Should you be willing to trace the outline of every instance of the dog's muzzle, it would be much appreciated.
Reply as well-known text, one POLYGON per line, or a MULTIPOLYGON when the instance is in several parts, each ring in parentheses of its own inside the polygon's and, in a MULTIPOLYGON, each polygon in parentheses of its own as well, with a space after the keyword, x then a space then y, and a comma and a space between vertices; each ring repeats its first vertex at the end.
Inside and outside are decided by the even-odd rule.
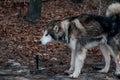
POLYGON ((41 40, 40 42, 39 40, 39 44, 42 44, 41 40))

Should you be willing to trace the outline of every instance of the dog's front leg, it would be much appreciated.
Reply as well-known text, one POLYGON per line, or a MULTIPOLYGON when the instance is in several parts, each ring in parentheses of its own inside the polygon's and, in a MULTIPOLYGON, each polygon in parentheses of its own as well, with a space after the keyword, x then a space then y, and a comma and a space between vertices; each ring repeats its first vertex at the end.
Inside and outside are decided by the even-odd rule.
POLYGON ((105 67, 102 69, 98 71, 101 72, 107 73, 110 67, 110 51, 108 49, 106 44, 100 44, 100 49, 105 60, 105 67))
POLYGON ((70 77, 74 78, 78 78, 78 77, 81 72, 82 66, 83 68, 84 61, 86 57, 86 54, 87 50, 85 48, 80 51, 82 52, 77 51, 76 55, 75 64, 75 68, 73 74, 70 75, 70 77))
POLYGON ((65 73, 69 74, 73 73, 75 67, 75 63, 76 51, 76 39, 71 38, 70 41, 69 47, 71 48, 71 59, 70 66, 69 70, 65 71, 65 73))
POLYGON ((70 74, 72 74, 74 70, 75 64, 75 60, 76 54, 75 49, 72 49, 71 55, 71 59, 70 66, 69 70, 65 71, 65 73, 70 74))

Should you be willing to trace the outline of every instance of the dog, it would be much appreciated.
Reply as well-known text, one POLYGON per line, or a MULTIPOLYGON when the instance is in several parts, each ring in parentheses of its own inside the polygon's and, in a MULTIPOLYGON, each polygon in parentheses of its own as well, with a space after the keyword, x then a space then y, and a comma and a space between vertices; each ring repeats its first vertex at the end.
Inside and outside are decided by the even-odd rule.
POLYGON ((106 63, 104 68, 99 71, 99 72, 103 72, 107 73, 109 69, 110 65, 110 54, 113 57, 116 64, 116 69, 115 73, 118 74, 120 74, 120 69, 119 64, 117 58, 115 54, 116 53, 113 47, 111 46, 115 44, 110 43, 113 42, 111 41, 116 42, 114 39, 114 38, 119 32, 120 31, 116 29, 119 27, 119 23, 116 21, 118 13, 116 13, 120 11, 120 7, 116 5, 120 5, 120 4, 116 3, 118 4, 113 4, 109 6, 107 11, 106 13, 107 17, 93 14, 83 14, 76 16, 60 20, 54 20, 50 22, 44 27, 43 31, 43 35, 39 42, 40 44, 44 45, 50 42, 54 39, 55 40, 60 41, 66 44, 70 47, 71 51, 71 64, 70 62, 71 67, 70 68, 67 72, 71 78, 78 78, 78 77, 81 72, 81 70, 84 64, 84 59, 85 61, 86 57, 87 50, 93 48, 97 46, 100 46, 100 49, 105 59, 105 61, 106 63), (119 11, 117 11, 114 9, 118 9, 119 11))
MULTIPOLYGON (((112 56, 114 61, 115 61, 116 65, 116 69, 115 73, 116 75, 120 75, 120 63, 119 65, 120 59, 120 52, 119 54, 120 48, 120 3, 114 3, 112 4, 108 7, 108 8, 106 12, 106 16, 110 18, 113 22, 113 26, 111 30, 108 34, 107 39, 108 40, 107 45, 108 48, 106 49, 106 53, 109 52, 110 54, 110 55, 106 56, 106 60, 107 58, 106 63, 106 67, 108 64, 108 68, 106 68, 106 71, 108 71, 110 66, 110 56, 111 55, 112 56)), ((105 59, 105 56, 104 57, 105 59)))

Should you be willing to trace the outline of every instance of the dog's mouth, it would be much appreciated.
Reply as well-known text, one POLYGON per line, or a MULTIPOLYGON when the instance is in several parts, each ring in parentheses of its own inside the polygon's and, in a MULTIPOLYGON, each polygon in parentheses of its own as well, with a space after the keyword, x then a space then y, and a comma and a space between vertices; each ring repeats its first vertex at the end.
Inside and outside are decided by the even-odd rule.
POLYGON ((53 40, 52 39, 51 37, 48 38, 41 38, 39 42, 39 44, 45 45, 53 40))

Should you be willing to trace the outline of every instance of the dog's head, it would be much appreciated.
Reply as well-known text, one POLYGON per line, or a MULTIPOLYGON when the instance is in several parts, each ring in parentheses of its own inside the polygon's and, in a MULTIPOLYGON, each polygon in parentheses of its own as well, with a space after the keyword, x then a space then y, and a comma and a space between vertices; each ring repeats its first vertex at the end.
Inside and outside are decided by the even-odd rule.
POLYGON ((61 20, 54 20, 56 21, 52 21, 45 26, 42 32, 43 34, 42 38, 40 39, 39 43, 44 45, 48 43, 49 42, 51 42, 54 38, 54 40, 63 41, 64 41, 65 37, 65 33, 62 27, 61 26, 61 20))

